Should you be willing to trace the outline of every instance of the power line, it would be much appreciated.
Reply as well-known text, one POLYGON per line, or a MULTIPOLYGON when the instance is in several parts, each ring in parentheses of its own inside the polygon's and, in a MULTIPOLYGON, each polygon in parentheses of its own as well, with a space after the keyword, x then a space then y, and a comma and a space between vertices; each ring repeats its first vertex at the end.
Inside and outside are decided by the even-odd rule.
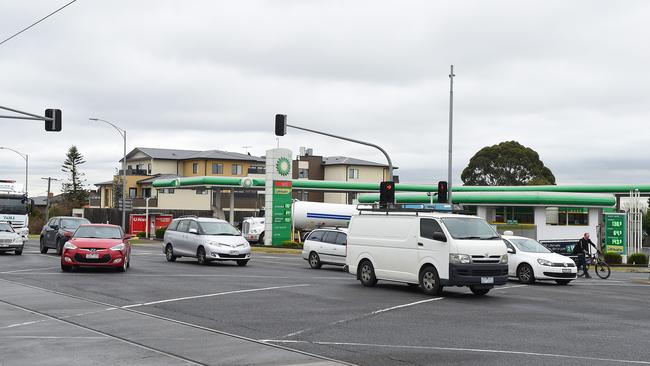
POLYGON ((46 19, 65 8, 66 7, 77 1, 78 0, 73 0, 68 3, 49 14, 32 24, 13 35, 2 41, 0 44, 1 45, 12 39, 36 25, 46 19))

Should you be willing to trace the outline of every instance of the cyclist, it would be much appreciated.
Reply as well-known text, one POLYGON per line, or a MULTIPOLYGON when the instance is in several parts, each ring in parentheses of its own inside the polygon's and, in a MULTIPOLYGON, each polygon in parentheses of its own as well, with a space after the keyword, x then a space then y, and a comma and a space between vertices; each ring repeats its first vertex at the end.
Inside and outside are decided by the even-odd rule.
POLYGON ((600 252, 597 246, 591 241, 589 233, 584 233, 583 238, 580 239, 573 249, 573 254, 578 256, 578 264, 577 262, 578 270, 582 265, 583 272, 585 278, 591 278, 588 272, 588 267, 586 261, 586 255, 591 253, 590 249, 590 245, 594 247, 599 254, 600 252))

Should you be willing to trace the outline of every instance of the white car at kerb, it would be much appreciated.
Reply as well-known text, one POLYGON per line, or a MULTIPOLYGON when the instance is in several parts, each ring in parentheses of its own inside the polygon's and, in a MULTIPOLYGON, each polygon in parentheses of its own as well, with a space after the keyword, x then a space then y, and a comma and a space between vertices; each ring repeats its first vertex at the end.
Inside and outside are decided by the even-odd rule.
POLYGON ((576 278, 577 272, 577 268, 574 261, 570 258, 551 251, 535 240, 524 237, 508 235, 503 235, 502 237, 506 243, 508 250, 508 256, 509 276, 518 278, 523 283, 528 284, 533 283, 537 280, 553 280, 562 285, 565 285, 576 278))

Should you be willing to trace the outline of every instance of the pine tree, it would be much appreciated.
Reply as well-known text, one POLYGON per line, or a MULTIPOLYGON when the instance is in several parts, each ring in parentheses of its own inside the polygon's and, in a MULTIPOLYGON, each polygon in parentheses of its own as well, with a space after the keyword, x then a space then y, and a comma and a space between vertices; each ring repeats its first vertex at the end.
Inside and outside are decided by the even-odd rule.
POLYGON ((69 149, 66 155, 66 159, 63 164, 61 170, 69 175, 65 182, 62 185, 62 189, 67 201, 73 208, 83 207, 88 201, 88 191, 83 187, 86 181, 84 177, 86 175, 79 170, 79 166, 86 162, 83 156, 79 152, 76 146, 72 145, 69 149))

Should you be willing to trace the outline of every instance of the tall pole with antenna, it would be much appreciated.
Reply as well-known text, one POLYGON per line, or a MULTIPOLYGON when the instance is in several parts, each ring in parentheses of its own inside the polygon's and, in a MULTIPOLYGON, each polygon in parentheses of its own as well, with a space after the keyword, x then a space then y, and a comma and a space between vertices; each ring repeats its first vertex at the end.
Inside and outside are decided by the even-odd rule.
POLYGON ((448 203, 451 204, 453 203, 452 198, 452 152, 453 130, 453 82, 455 75, 453 71, 454 66, 451 64, 449 77, 450 79, 450 86, 449 109, 449 139, 448 162, 448 203))

